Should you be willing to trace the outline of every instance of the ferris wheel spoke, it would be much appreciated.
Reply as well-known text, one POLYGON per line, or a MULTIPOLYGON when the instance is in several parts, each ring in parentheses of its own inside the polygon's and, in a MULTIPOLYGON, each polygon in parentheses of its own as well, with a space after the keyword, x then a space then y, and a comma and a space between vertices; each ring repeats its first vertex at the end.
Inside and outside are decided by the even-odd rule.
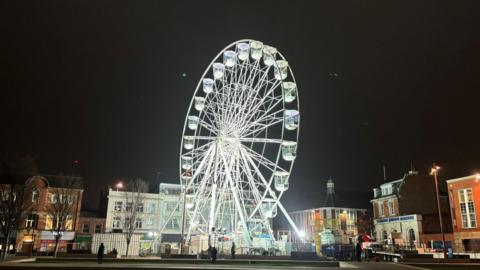
POLYGON ((252 174, 249 166, 248 163, 243 156, 243 153, 241 153, 242 157, 242 167, 244 168, 247 173, 247 178, 249 182, 249 186, 253 196, 255 208, 253 209, 248 218, 248 220, 251 220, 258 210, 262 202, 266 195, 266 192, 262 195, 257 186, 258 184, 252 174))
MULTIPOLYGON (((245 207, 242 208, 241 205, 240 201, 239 201, 237 192, 232 179, 231 178, 231 172, 225 167, 226 172, 225 176, 229 183, 231 191, 235 201, 235 205, 239 214, 240 218, 242 222, 242 226, 244 234, 244 238, 249 242, 251 241, 250 236, 250 232, 248 231, 248 227, 246 222, 245 215, 244 210, 245 212, 245 207)), ((223 160, 224 164, 227 164, 226 160, 222 147, 219 147, 220 152, 219 150, 220 155, 223 160)))
POLYGON ((243 138, 238 138, 239 141, 242 142, 262 143, 269 143, 280 144, 284 141, 280 139, 256 138, 254 137, 241 137, 243 138))

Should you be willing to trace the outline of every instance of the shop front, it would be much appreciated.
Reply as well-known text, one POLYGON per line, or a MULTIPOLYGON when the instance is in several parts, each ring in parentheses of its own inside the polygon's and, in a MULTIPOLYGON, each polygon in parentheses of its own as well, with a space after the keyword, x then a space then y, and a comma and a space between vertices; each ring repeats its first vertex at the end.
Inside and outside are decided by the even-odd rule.
MULTIPOLYGON (((40 246, 39 251, 42 253, 49 253, 54 252, 55 244, 55 240, 56 232, 48 231, 42 231, 40 235, 40 246)), ((65 232, 60 232, 60 238, 58 242, 58 252, 66 252, 71 249, 71 245, 68 244, 74 240, 75 236, 75 232, 71 231, 67 231, 65 232)))

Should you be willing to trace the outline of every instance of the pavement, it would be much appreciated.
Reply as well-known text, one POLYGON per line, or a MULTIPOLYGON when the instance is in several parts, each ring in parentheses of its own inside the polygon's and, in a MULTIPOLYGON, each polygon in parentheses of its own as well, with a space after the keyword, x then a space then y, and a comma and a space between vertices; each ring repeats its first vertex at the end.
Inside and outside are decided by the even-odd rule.
POLYGON ((8 262, 0 264, 0 270, 9 269, 13 270, 30 269, 38 270, 49 269, 66 269, 70 270, 83 269, 103 269, 101 270, 114 269, 128 270, 139 269, 204 269, 209 270, 224 269, 231 270, 260 269, 272 270, 297 269, 308 270, 313 269, 318 270, 323 269, 327 270, 354 269, 390 270, 403 270, 426 269, 417 267, 394 263, 384 262, 363 262, 359 263, 355 262, 340 262, 340 267, 317 267, 313 266, 291 265, 286 266, 276 265, 272 266, 268 265, 231 265, 221 264, 220 260, 217 264, 192 264, 170 263, 163 263, 159 264, 151 263, 141 263, 137 262, 133 263, 126 263, 120 262, 99 264, 92 262, 73 262, 51 263, 19 262, 8 262))

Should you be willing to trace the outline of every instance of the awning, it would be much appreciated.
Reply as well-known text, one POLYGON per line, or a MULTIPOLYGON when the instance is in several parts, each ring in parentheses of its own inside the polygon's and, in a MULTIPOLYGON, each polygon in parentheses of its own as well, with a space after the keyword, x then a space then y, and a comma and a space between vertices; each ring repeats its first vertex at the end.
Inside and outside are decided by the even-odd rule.
POLYGON ((91 242, 92 240, 92 236, 90 235, 77 235, 75 238, 75 242, 91 242))
MULTIPOLYGON (((62 235, 60 239, 58 240, 68 241, 73 240, 75 237, 75 232, 71 231, 66 231, 64 232, 60 232, 61 236, 62 235)), ((48 231, 41 231, 40 238, 42 240, 55 240, 54 233, 56 232, 48 231)))

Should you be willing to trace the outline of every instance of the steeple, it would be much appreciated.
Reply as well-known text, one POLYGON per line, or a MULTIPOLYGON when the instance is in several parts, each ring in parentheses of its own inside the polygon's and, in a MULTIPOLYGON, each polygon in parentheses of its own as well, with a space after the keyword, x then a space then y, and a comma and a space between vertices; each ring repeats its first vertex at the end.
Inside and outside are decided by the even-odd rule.
POLYGON ((326 194, 326 198, 324 203, 324 207, 334 207, 335 205, 335 200, 334 183, 332 179, 329 179, 326 184, 327 191, 326 194))

